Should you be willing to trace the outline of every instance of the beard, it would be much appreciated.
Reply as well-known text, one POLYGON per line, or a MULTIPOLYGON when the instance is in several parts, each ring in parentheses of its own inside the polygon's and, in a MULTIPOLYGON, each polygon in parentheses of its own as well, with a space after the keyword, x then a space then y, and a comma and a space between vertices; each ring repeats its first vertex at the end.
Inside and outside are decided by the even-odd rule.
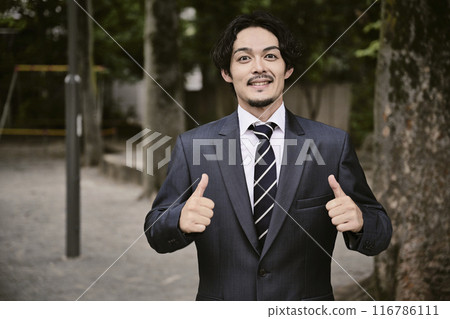
POLYGON ((269 99, 259 100, 249 100, 247 101, 249 105, 253 107, 260 108, 266 107, 270 105, 275 102, 275 99, 271 98, 267 98, 269 99))

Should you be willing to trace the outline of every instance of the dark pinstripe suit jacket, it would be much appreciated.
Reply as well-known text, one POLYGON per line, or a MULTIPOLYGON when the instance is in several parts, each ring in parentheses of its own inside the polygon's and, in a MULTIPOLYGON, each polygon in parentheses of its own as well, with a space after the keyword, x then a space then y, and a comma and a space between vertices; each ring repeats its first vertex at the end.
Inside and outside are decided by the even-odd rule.
POLYGON ((146 236, 151 246, 160 253, 173 252, 195 242, 198 254, 199 284, 197 300, 334 300, 333 292, 330 282, 330 265, 337 232, 328 215, 325 204, 334 197, 326 178, 331 174, 335 175, 345 193, 351 197, 363 212, 364 224, 362 234, 343 233, 347 247, 367 255, 375 255, 388 247, 392 232, 391 223, 385 211, 372 194, 348 137, 344 131, 313 121, 298 117, 286 110, 286 129, 285 138, 296 142, 296 146, 288 146, 283 153, 284 161, 280 174, 276 199, 269 230, 263 250, 258 251, 258 243, 242 165, 237 112, 221 119, 181 134, 178 138, 170 162, 166 179, 145 219, 146 236), (214 217, 204 233, 187 236, 181 232, 178 225, 181 209, 195 187, 188 188, 203 172, 209 174, 209 183, 204 195, 215 202, 214 217), (311 151, 307 161, 301 150, 305 142, 310 143, 312 139, 326 165, 320 165, 311 151), (205 139, 211 139, 215 145, 194 148, 195 140, 204 144, 205 139), (219 155, 216 160, 210 160, 213 154, 219 155), (222 155, 218 149, 222 143, 222 155))

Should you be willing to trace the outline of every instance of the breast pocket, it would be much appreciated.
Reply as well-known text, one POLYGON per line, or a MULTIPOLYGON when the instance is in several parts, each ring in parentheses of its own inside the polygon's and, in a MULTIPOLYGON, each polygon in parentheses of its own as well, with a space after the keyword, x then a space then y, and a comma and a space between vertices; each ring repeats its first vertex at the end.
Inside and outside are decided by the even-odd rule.
POLYGON ((331 253, 336 235, 336 228, 332 223, 325 206, 329 200, 335 199, 333 193, 325 195, 303 199, 298 199, 295 203, 295 208, 292 212, 291 216, 296 221, 297 225, 300 225, 303 232, 308 234, 301 239, 309 243, 311 251, 315 251, 321 247, 322 247, 331 253), (314 240, 309 240, 309 238, 313 238, 314 240))
POLYGON ((303 199, 298 199, 295 204, 295 208, 292 212, 292 216, 307 230, 312 233, 321 232, 327 229, 332 224, 329 216, 325 206, 327 202, 334 198, 334 194, 328 194, 321 196, 303 199))
POLYGON ((295 209, 297 210, 302 209, 313 208, 321 206, 325 206, 327 202, 335 198, 333 194, 328 194, 322 196, 310 198, 302 199, 298 199, 295 204, 295 209))

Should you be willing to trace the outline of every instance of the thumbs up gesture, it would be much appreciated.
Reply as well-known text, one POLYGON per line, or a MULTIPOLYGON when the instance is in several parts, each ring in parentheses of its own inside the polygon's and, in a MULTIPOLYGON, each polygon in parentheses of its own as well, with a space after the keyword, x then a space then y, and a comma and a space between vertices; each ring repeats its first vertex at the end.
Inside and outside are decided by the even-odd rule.
POLYGON ((347 231, 358 232, 362 229, 363 225, 363 219, 361 210, 359 208, 350 197, 346 195, 333 175, 329 175, 328 180, 329 184, 336 198, 332 200, 326 204, 326 208, 333 224, 339 232, 343 232, 347 231))
POLYGON ((202 174, 202 177, 196 189, 187 201, 185 205, 182 209, 180 216, 179 225, 180 229, 185 233, 193 233, 195 232, 200 233, 205 231, 206 227, 211 223, 211 219, 213 216, 214 201, 203 196, 208 184, 208 174, 202 174))

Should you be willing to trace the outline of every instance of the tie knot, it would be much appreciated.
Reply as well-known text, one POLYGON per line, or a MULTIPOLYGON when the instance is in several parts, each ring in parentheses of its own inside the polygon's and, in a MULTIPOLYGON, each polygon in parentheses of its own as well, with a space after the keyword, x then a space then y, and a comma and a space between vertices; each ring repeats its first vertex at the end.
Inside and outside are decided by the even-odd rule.
POLYGON ((261 125, 257 125, 252 124, 249 129, 253 130, 255 135, 261 140, 261 139, 270 140, 271 137, 273 132, 277 125, 272 122, 268 122, 261 125))

